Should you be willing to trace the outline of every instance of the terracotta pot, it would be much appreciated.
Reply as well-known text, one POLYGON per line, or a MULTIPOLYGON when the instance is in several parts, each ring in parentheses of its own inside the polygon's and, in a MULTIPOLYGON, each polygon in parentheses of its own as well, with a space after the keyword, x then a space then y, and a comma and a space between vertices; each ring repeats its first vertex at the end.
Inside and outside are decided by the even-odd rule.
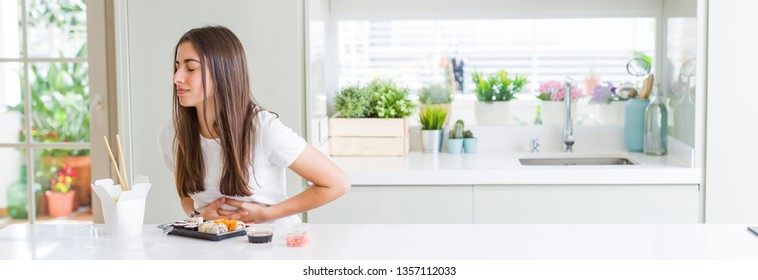
POLYGON ((77 173, 78 177, 72 184, 72 188, 77 193, 73 210, 77 209, 81 206, 91 206, 91 156, 87 155, 88 156, 75 156, 65 157, 62 159, 64 163, 72 167, 77 173))
POLYGON ((91 206, 91 155, 85 156, 71 156, 55 158, 53 157, 46 157, 41 159, 44 164, 55 166, 62 166, 68 164, 78 175, 76 180, 72 184, 72 190, 76 190, 77 194, 72 209, 75 210, 82 206, 91 206))
POLYGON ((76 196, 76 190, 71 190, 65 193, 49 191, 45 191, 45 195, 47 198, 50 215, 52 217, 56 217, 67 216, 72 213, 74 204, 74 199, 76 196))

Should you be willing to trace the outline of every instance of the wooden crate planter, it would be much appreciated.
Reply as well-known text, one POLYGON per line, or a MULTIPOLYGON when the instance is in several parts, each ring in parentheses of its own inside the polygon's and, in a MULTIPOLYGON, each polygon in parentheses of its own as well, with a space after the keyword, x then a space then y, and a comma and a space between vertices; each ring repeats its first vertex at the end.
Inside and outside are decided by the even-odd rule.
POLYGON ((342 118, 337 115, 329 119, 329 140, 330 152, 332 156, 406 156, 410 149, 410 143, 408 129, 409 122, 407 118, 384 119, 380 118, 342 118))

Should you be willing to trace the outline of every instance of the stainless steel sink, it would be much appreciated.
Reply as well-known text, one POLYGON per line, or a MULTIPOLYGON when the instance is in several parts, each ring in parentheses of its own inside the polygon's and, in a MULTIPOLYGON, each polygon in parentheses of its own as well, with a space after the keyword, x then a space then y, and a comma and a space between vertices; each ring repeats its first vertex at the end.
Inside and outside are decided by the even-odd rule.
POLYGON ((567 158, 561 158, 558 157, 554 158, 519 158, 521 165, 565 165, 569 166, 580 165, 635 165, 636 163, 628 158, 620 157, 599 157, 567 158))

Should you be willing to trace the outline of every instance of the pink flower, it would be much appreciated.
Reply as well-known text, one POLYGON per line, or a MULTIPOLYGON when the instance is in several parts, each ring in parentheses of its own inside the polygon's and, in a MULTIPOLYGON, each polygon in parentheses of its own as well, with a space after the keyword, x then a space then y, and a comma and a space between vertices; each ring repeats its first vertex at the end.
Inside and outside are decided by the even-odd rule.
MULTIPOLYGON (((550 80, 540 85, 538 89, 539 94, 538 97, 539 99, 548 101, 560 101, 564 99, 564 83, 554 80, 550 80)), ((576 100, 580 96, 580 92, 576 87, 572 85, 570 91, 571 99, 576 100)))

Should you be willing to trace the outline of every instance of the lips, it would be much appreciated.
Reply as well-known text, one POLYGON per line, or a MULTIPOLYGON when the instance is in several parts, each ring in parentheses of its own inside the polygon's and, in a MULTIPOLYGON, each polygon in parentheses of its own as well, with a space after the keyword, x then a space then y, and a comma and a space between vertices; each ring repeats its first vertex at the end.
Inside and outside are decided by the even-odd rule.
POLYGON ((177 93, 178 95, 182 95, 187 93, 190 91, 187 89, 177 88, 177 93))

